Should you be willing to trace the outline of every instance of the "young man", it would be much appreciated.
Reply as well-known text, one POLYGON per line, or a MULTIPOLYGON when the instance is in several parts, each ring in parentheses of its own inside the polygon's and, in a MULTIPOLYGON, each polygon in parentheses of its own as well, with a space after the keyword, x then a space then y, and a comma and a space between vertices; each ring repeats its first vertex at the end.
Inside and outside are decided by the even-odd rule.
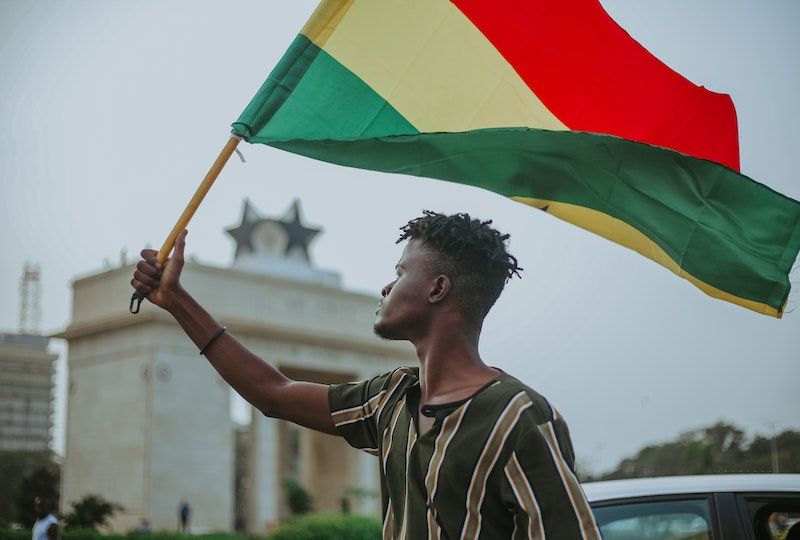
POLYGON ((152 250, 144 250, 131 284, 153 303, 169 311, 224 379, 263 413, 346 439, 351 445, 380 457, 384 538, 411 539, 436 538, 514 538, 597 539, 601 538, 574 471, 574 457, 566 423, 544 398, 508 374, 483 363, 477 347, 484 318, 501 293, 506 280, 519 273, 516 259, 506 251, 507 236, 464 213, 448 216, 427 211, 404 226, 399 241, 408 241, 396 269, 397 277, 382 289, 373 330, 383 339, 410 340, 416 349, 420 367, 404 367, 367 381, 330 386, 290 380, 239 344, 180 285, 186 230, 178 238, 173 256, 161 269, 152 250))
POLYGON ((34 499, 34 510, 37 518, 32 528, 32 540, 56 540, 59 536, 59 530, 58 519, 52 514, 52 502, 48 499, 37 495, 34 499))

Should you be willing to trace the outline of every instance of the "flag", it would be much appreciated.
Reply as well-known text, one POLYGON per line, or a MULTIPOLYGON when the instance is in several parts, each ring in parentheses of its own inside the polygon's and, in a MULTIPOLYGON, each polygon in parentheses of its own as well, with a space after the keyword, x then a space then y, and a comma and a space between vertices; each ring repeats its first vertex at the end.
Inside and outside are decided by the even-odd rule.
POLYGON ((526 0, 323 0, 233 127, 233 132, 245 139, 340 165, 441 179, 484 188, 544 211, 641 253, 697 286, 705 293, 771 316, 781 317, 790 289, 788 274, 800 248, 800 204, 739 173, 737 117, 731 98, 695 85, 652 56, 609 17, 597 0, 526 0))

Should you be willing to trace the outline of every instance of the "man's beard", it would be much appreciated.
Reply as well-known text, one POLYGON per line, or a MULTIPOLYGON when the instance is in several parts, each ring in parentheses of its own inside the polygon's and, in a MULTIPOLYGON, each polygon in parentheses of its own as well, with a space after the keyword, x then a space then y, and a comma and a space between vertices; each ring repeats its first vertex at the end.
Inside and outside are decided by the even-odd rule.
POLYGON ((385 324, 380 321, 376 321, 373 326, 373 330, 376 336, 384 340, 388 341, 403 340, 408 339, 401 329, 385 324))
POLYGON ((392 340, 397 339, 386 325, 376 322, 373 326, 373 330, 376 336, 384 340, 392 340))

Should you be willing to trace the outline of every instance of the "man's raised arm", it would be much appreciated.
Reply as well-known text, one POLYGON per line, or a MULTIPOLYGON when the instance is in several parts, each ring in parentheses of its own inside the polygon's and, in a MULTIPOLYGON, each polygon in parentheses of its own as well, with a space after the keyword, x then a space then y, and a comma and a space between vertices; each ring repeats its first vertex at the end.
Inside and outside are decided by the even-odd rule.
POLYGON ((204 355, 221 376, 246 400, 265 414, 333 435, 338 435, 332 420, 328 398, 328 385, 292 381, 243 346, 227 332, 216 335, 222 327, 211 316, 180 284, 179 278, 183 267, 186 231, 182 231, 177 240, 173 254, 163 267, 156 261, 156 251, 144 249, 141 254, 143 260, 138 263, 131 285, 146 296, 149 301, 169 312, 177 321, 199 349, 205 349, 204 355))

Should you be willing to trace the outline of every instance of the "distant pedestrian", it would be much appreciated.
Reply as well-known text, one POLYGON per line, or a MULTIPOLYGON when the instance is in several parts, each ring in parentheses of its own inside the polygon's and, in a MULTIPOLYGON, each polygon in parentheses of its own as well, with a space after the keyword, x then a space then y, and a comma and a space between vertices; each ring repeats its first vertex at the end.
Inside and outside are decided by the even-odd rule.
POLYGON ((38 496, 34 497, 34 508, 37 519, 34 524, 32 530, 32 540, 57 540, 59 534, 58 519, 52 512, 52 504, 49 499, 38 496))
POLYGON ((152 532, 152 528, 148 520, 143 517, 140 522, 137 526, 133 532, 141 534, 152 532))
POLYGON ((180 503, 178 511, 180 524, 180 532, 184 534, 189 534, 189 526, 191 514, 191 508, 187 501, 184 500, 180 503))

